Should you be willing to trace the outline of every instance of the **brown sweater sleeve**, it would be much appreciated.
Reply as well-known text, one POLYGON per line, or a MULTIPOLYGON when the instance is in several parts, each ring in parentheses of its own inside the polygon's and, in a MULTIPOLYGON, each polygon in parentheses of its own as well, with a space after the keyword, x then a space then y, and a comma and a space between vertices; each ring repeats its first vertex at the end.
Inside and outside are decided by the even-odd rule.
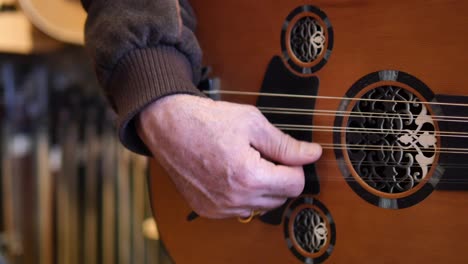
POLYGON ((149 104, 165 96, 180 93, 202 95, 195 85, 199 82, 201 71, 201 52, 194 33, 196 22, 194 14, 188 2, 184 0, 82 0, 82 4, 88 13, 85 29, 85 41, 87 50, 93 60, 98 79, 112 107, 118 116, 119 137, 124 146, 133 151, 142 154, 151 155, 136 133, 135 119, 140 111, 149 104))

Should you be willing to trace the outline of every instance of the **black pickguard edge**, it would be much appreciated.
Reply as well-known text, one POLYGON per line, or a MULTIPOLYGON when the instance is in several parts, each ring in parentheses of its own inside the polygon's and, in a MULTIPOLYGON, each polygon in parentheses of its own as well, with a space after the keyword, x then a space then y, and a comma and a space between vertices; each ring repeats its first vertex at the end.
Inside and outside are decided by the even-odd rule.
MULTIPOLYGON (((444 169, 444 173, 440 181, 436 187, 437 190, 468 190, 468 169, 463 167, 468 165, 468 155, 464 154, 445 153, 441 153, 438 162, 444 169)), ((468 149, 468 138, 458 137, 445 137, 441 136, 441 148, 459 148, 468 149)), ((466 106, 440 105, 441 111, 444 113, 436 113, 435 115, 451 116, 468 117, 468 110, 466 106)), ((439 131, 461 132, 468 133, 468 122, 450 122, 438 121, 439 131)), ((464 104, 468 104, 468 96, 436 95, 436 101, 440 103, 464 104)))
MULTIPOLYGON (((290 72, 286 67, 280 57, 274 56, 269 64, 261 88, 261 93, 272 93, 298 95, 315 96, 318 94, 319 80, 316 76, 300 77, 290 72)), ((313 110, 315 107, 315 98, 306 98, 259 96, 257 103, 258 107, 296 108, 313 110)), ((274 114, 264 113, 267 119, 274 124, 312 125, 312 115, 300 115, 274 114)), ((305 187, 302 194, 318 194, 320 190, 319 180, 315 170, 314 164, 310 164, 303 167, 305 175, 305 187)), ((281 218, 288 202, 285 205, 262 216, 261 220, 267 223, 278 225, 281 223, 281 218)), ((289 130, 284 132, 299 140, 312 142, 312 131, 297 131, 289 130)))

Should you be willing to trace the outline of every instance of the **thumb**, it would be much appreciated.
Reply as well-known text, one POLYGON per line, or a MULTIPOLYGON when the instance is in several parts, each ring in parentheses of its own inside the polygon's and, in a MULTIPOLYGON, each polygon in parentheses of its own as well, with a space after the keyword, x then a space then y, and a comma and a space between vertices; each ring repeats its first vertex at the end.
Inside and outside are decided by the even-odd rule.
POLYGON ((299 141, 281 131, 266 120, 253 129, 253 133, 250 144, 255 148, 266 158, 280 163, 286 165, 297 166, 312 163, 318 160, 322 153, 322 149, 320 145, 316 143, 312 143, 303 141, 299 141))

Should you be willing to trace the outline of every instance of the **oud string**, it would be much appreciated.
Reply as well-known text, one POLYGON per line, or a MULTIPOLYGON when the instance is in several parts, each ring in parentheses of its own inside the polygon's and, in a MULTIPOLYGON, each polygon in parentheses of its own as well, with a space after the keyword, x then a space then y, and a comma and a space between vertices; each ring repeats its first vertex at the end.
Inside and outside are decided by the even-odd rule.
MULTIPOLYGON (((417 120, 411 113, 394 113, 362 112, 358 113, 351 111, 320 110, 314 109, 287 108, 275 107, 257 107, 261 112, 265 114, 303 115, 322 116, 358 117, 359 118, 367 117, 385 119, 393 117, 403 120, 417 120)), ((328 96, 319 96, 297 95, 285 94, 265 93, 251 92, 229 91, 214 90, 212 91, 203 91, 207 94, 215 94, 220 93, 246 95, 278 96, 283 97, 314 98, 318 98, 342 100, 343 99, 359 101, 369 101, 376 102, 374 101, 387 102, 399 102, 409 104, 433 104, 459 106, 468 106, 468 104, 458 104, 438 102, 429 102, 413 101, 413 102, 394 100, 375 99, 355 98, 334 97, 328 96)), ((430 115, 428 121, 464 123, 468 123, 468 116, 444 116, 436 115, 434 116, 430 115)), ((464 132, 448 131, 437 131, 438 135, 443 136, 449 136, 449 134, 455 135, 453 137, 465 137, 468 133, 464 132)), ((368 128, 362 128, 359 132, 364 132, 368 131, 368 128)), ((419 131, 425 133, 426 132, 430 133, 434 131, 419 131)), ((338 127, 332 129, 342 129, 344 128, 338 127)))
MULTIPOLYGON (((414 115, 402 113, 389 113, 367 112, 340 111, 328 110, 303 109, 291 108, 266 107, 256 107, 264 113, 278 114, 297 115, 327 116, 354 117, 361 118, 365 117, 381 119, 396 118, 403 120, 415 120, 414 115)), ((459 122, 461 123, 468 122, 468 117, 464 116, 437 116, 430 115, 431 121, 448 122, 459 122)))
MULTIPOLYGON (((276 127, 288 130, 306 131, 315 132, 339 132, 354 133, 379 134, 401 136, 408 135, 407 130, 388 129, 380 128, 382 129, 374 128, 369 128, 347 127, 348 128, 329 126, 307 125, 285 124, 272 124, 276 126, 276 127)), ((468 138, 468 132, 442 131, 438 131, 420 130, 410 136, 419 136, 423 134, 428 134, 436 136, 445 137, 468 138)))
MULTIPOLYGON (((404 121, 417 119, 410 113, 382 113, 343 111, 311 109, 272 107, 257 107, 261 112, 267 114, 302 115, 325 116, 356 117, 360 118, 365 117, 386 119, 394 117, 404 121)), ((212 90, 203 92, 208 95, 215 95, 219 94, 249 96, 283 97, 290 98, 317 99, 357 101, 400 103, 418 105, 440 105, 468 107, 468 104, 462 103, 432 102, 379 99, 355 98, 328 96, 323 96, 288 94, 252 92, 221 90, 212 90)), ((283 131, 287 131, 330 132, 363 133, 393 135, 403 135, 405 130, 400 131, 393 129, 361 128, 350 127, 346 128, 342 127, 287 124, 273 124, 283 131)), ((410 149, 400 146, 367 145, 353 144, 334 144, 317 142, 324 149, 328 149, 332 150, 345 148, 348 150, 378 150, 391 151, 401 149, 410 152, 418 152, 414 149, 410 149)), ((433 131, 419 130, 415 136, 418 136, 424 133, 431 133, 431 135, 442 137, 453 137, 468 138, 468 132, 446 131, 433 131)), ((440 148, 436 147, 431 149, 422 148, 421 152, 426 154, 435 153, 468 154, 468 148, 440 148)), ((468 123, 468 117, 464 116, 454 116, 428 115, 430 121, 441 122, 468 123)), ((367 164, 380 167, 386 167, 394 165, 400 166, 405 163, 395 162, 386 162, 385 164, 372 161, 352 161, 350 165, 365 165, 367 164)), ((453 163, 437 163, 446 168, 468 168, 468 165, 453 163)), ((452 179, 440 179, 439 182, 463 183, 468 183, 468 180, 452 179)), ((325 160, 321 159, 319 163, 331 163, 336 164, 336 160, 325 160)), ((405 167, 406 168, 420 168, 419 164, 405 167)), ((334 178, 342 180, 342 176, 332 176, 326 178, 334 178)), ((381 182, 394 182, 394 180, 381 180, 381 182)))
MULTIPOLYGON (((405 176, 401 176, 390 179, 385 179, 382 177, 379 179, 380 176, 372 177, 361 177, 361 180, 367 183, 371 182, 385 184, 389 183, 393 184, 397 183, 403 186, 411 182, 415 186, 427 178, 431 178, 427 176, 421 178, 410 180, 409 176, 405 176)), ((344 180, 350 182, 360 182, 353 177, 344 177, 339 175, 337 176, 325 176, 319 177, 320 182, 327 181, 336 182, 340 182, 344 180)), ((437 183, 453 183, 468 184, 468 179, 447 179, 441 178, 437 183)))
MULTIPOLYGON (((330 149, 335 150, 335 149, 358 150, 385 150, 389 151, 400 150, 405 150, 408 152, 417 152, 415 149, 409 148, 413 145, 409 144, 408 146, 396 145, 371 145, 351 143, 343 144, 336 144, 320 142, 314 142, 321 145, 323 149, 330 149)), ((463 154, 468 154, 468 148, 459 148, 439 147, 427 148, 421 147, 420 150, 424 153, 440 153, 463 154)), ((286 128, 282 128, 281 126, 277 126, 280 130, 285 131, 291 130, 298 131, 296 130, 303 131, 317 131, 314 129, 286 128)))
POLYGON ((291 94, 273 93, 251 92, 238 91, 222 90, 203 90, 202 92, 208 95, 226 94, 233 95, 263 96, 272 97, 300 98, 307 99, 324 99, 329 100, 352 101, 363 101, 376 102, 399 103, 415 103, 429 105, 436 105, 459 106, 468 107, 468 104, 462 103, 456 103, 434 102, 430 102, 416 101, 410 102, 403 100, 395 100, 379 99, 359 98, 355 98, 334 96, 312 95, 291 94))
MULTIPOLYGON (((416 164, 410 165, 409 166, 410 162, 406 161, 389 161, 391 160, 385 161, 380 160, 372 161, 368 160, 365 160, 361 161, 350 161, 349 164, 354 165, 369 165, 377 167, 394 167, 397 169, 416 168, 420 168, 420 166, 416 164)), ((453 168, 468 168, 468 164, 452 163, 445 162, 443 163, 437 163, 437 165, 440 165, 446 168, 448 167, 453 168)), ((320 163, 332 164, 336 165, 336 160, 328 160, 320 159, 320 163)), ((386 159, 389 159, 388 155, 386 159)), ((427 166, 431 166, 433 165, 429 165, 427 166)))
MULTIPOLYGON (((414 149, 409 149, 399 146, 394 146, 372 145, 350 144, 339 144, 323 143, 315 142, 321 145, 323 149, 330 149, 332 150, 345 148, 347 150, 378 150, 387 151, 404 150, 407 152, 412 152, 419 153, 414 149)), ((420 151, 421 153, 432 154, 439 153, 462 154, 468 154, 468 148, 435 148, 433 149, 425 149, 420 151)))
POLYGON ((457 106, 468 107, 468 104, 462 103, 431 102, 415 101, 411 102, 403 100, 395 100, 379 99, 357 98, 342 97, 332 96, 307 95, 289 94, 275 93, 253 92, 240 91, 224 90, 203 90, 202 92, 208 95, 226 94, 231 95, 259 96, 274 97, 298 98, 309 99, 320 99, 337 100, 344 101, 342 100, 351 101, 361 101, 380 102, 399 103, 403 103, 407 104, 410 103, 414 103, 428 105, 438 105, 457 106))

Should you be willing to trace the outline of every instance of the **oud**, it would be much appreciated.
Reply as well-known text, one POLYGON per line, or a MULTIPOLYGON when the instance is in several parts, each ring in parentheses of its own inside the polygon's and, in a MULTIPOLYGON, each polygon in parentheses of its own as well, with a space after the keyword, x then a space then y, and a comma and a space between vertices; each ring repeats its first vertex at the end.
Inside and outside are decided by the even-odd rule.
POLYGON ((237 1, 193 0, 193 5, 199 19, 198 37, 203 48, 205 64, 211 66, 220 84, 209 92, 224 100, 256 105, 274 125, 297 138, 321 143, 324 150, 322 158, 315 164, 304 167, 307 184, 302 195, 279 208, 247 224, 241 224, 235 219, 220 220, 188 219, 191 210, 160 166, 153 161, 149 180, 152 205, 162 238, 175 263, 468 263, 468 176, 466 165, 468 150, 468 99, 466 65, 468 58, 466 43, 468 39, 468 1, 418 0, 373 1, 369 0, 265 1, 237 1))

